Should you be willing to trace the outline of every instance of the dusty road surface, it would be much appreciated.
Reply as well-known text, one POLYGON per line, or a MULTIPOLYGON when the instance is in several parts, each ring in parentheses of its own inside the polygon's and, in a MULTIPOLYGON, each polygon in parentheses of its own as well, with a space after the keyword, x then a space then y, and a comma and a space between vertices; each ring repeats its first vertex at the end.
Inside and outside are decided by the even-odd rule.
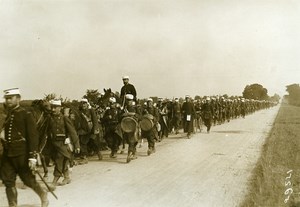
MULTIPOLYGON (((126 165, 126 155, 118 155, 117 159, 109 159, 109 152, 104 152, 104 159, 100 162, 94 156, 88 164, 74 167, 72 174, 72 184, 57 188, 55 192, 58 196, 58 201, 49 193, 50 207, 99 207, 143 207, 178 207, 185 206, 205 207, 238 206, 246 192, 247 181, 259 155, 260 149, 277 113, 279 106, 271 109, 260 111, 243 119, 241 118, 222 125, 213 127, 210 135, 204 132, 195 134, 191 139, 187 139, 183 134, 173 135, 157 144, 156 153, 146 157, 147 143, 138 149, 138 159, 126 165)), ((32 207, 39 206, 39 198, 29 189, 18 189, 19 195, 19 207, 32 207)), ((4 187, 0 186, 0 206, 7 206, 4 187)))

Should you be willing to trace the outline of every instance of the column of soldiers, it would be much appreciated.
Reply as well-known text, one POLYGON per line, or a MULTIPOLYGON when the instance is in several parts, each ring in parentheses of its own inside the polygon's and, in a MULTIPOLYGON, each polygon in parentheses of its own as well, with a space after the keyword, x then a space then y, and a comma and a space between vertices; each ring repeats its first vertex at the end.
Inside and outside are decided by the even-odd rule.
POLYGON ((148 145, 147 154, 148 156, 156 152, 156 143, 161 141, 172 133, 178 135, 182 129, 189 139, 197 130, 201 131, 204 125, 208 134, 213 125, 222 124, 231 120, 248 115, 262 109, 270 108, 274 103, 266 101, 249 100, 244 98, 230 99, 216 96, 193 100, 188 94, 184 100, 176 98, 172 100, 166 99, 159 99, 155 104, 152 98, 148 98, 144 103, 137 100, 137 94, 134 86, 129 83, 129 77, 124 75, 123 80, 124 85, 120 92, 121 104, 118 104, 115 97, 109 97, 109 105, 105 108, 95 110, 86 98, 81 100, 78 108, 65 105, 59 100, 49 100, 49 108, 52 113, 48 118, 44 118, 44 131, 38 130, 37 124, 41 121, 32 119, 31 114, 20 106, 20 93, 18 89, 12 89, 5 91, 7 114, 1 139, 4 148, 1 171, 1 176, 6 188, 7 198, 10 206, 17 206, 17 195, 15 185, 16 175, 19 174, 24 183, 35 191, 41 198, 42 206, 48 206, 47 192, 36 182, 34 173, 36 169, 38 157, 43 151, 39 146, 39 138, 43 132, 47 138, 46 142, 52 146, 52 152, 50 156, 54 165, 52 186, 51 190, 55 190, 56 186, 65 185, 71 183, 70 171, 74 164, 87 164, 89 155, 97 154, 99 160, 103 159, 101 149, 110 148, 110 159, 116 159, 120 147, 122 143, 128 144, 128 149, 126 161, 128 163, 137 158, 136 148, 139 141, 143 138, 147 139, 148 145), (64 179, 59 182, 60 177, 64 179))

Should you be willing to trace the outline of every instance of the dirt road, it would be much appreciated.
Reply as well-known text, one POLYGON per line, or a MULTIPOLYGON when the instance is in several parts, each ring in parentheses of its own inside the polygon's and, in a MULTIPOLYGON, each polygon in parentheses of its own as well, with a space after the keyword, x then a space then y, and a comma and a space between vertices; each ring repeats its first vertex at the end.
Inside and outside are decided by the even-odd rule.
MULTIPOLYGON (((104 161, 97 161, 96 156, 86 165, 77 166, 73 168, 71 184, 57 188, 56 193, 60 200, 56 200, 49 193, 50 207, 79 207, 83 206, 96 207, 100 206, 105 207, 139 207, 143 206, 150 207, 202 206, 206 207, 237 206, 245 194, 247 181, 259 155, 260 149, 277 113, 279 106, 271 109, 260 111, 243 119, 241 118, 222 125, 213 127, 210 135, 204 132, 195 134, 190 140, 182 135, 173 135, 157 145, 156 153, 146 157, 147 147, 145 142, 142 148, 138 148, 138 159, 126 165, 126 155, 119 155, 117 159, 109 159, 109 152, 104 152, 104 161)), ((39 206, 39 198, 29 189, 18 189, 19 195, 18 199, 20 207, 39 206)), ((6 206, 5 190, 3 185, 0 189, 0 206, 6 206)))

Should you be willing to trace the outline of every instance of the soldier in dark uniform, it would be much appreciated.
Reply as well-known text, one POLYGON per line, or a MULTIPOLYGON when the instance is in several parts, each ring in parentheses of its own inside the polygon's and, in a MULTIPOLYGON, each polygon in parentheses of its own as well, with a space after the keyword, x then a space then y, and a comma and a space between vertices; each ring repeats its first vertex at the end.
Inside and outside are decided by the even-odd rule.
POLYGON ((163 140, 164 137, 168 137, 169 134, 168 115, 167 101, 161 99, 159 103, 157 106, 159 113, 159 123, 161 127, 159 128, 161 128, 159 132, 159 138, 158 140, 159 142, 163 140))
POLYGON ((54 186, 58 185, 58 181, 60 177, 64 177, 63 181, 59 185, 69 184, 71 181, 69 169, 73 151, 78 154, 80 151, 79 139, 76 132, 71 120, 61 112, 62 107, 61 106, 61 100, 50 100, 51 107, 53 114, 51 118, 49 129, 49 136, 52 143, 54 149, 54 153, 53 157, 55 162, 55 166, 53 174, 54 178, 52 183, 54 186))
POLYGON ((186 100, 183 104, 181 108, 181 112, 183 116, 183 118, 184 132, 187 133, 187 137, 190 138, 190 137, 193 132, 194 128, 194 124, 193 122, 196 112, 195 113, 194 103, 191 102, 191 100, 190 96, 185 96, 186 100))
POLYGON ((148 144, 148 149, 147 154, 150 155, 156 151, 155 146, 155 140, 158 140, 158 133, 157 126, 159 118, 159 113, 157 108, 153 106, 153 101, 150 97, 147 101, 147 104, 143 111, 143 115, 147 114, 151 114, 153 116, 153 120, 152 120, 154 124, 152 128, 148 131, 143 131, 142 129, 142 137, 143 137, 147 138, 148 144))
POLYGON ((4 93, 6 112, 7 116, 4 125, 3 124, 4 136, 0 138, 4 148, 3 151, 1 172, 2 180, 6 188, 6 192, 8 203, 10 207, 17 207, 17 201, 16 176, 19 175, 24 184, 33 189, 39 196, 41 200, 41 207, 47 207, 49 203, 47 197, 47 193, 36 180, 35 176, 33 173, 36 169, 38 145, 39 145, 38 134, 37 127, 31 112, 27 111, 19 105, 21 97, 19 89, 15 88, 13 89, 5 90, 4 93))
POLYGON ((175 134, 178 134, 179 132, 181 120, 181 106, 179 102, 179 99, 177 98, 175 98, 172 108, 172 119, 174 120, 172 120, 175 132, 175 134))
POLYGON ((88 145, 89 143, 93 147, 97 154, 99 160, 102 160, 102 155, 100 149, 99 143, 96 140, 96 138, 99 133, 99 127, 98 118, 93 108, 89 107, 89 105, 88 100, 83 98, 82 100, 81 98, 81 104, 79 110, 80 121, 80 125, 77 131, 79 135, 81 154, 81 159, 78 164, 84 164, 88 163, 87 155, 88 153, 88 145))
POLYGON ((121 113, 120 109, 116 107, 116 99, 112 96, 109 100, 110 104, 110 108, 104 113, 103 119, 103 123, 105 127, 105 138, 111 151, 110 157, 112 158, 116 158, 117 156, 117 152, 122 141, 122 132, 119 124, 121 119, 121 113))
POLYGON ((204 124, 207 128, 207 133, 209 133, 211 128, 213 116, 214 115, 214 111, 212 106, 210 102, 210 98, 208 97, 207 97, 205 102, 202 107, 202 116, 203 116, 202 118, 204 122, 204 124))
POLYGON ((202 129, 202 125, 201 114, 201 101, 202 100, 198 99, 195 104, 195 110, 196 114, 195 118, 196 122, 196 130, 199 130, 201 133, 202 129))
POLYGON ((140 114, 133 100, 134 96, 131 94, 126 94, 126 102, 124 108, 122 112, 122 119, 126 117, 130 117, 134 119, 136 124, 135 130, 131 132, 123 132, 123 138, 128 144, 129 145, 128 148, 127 163, 128 163, 132 160, 137 159, 136 152, 136 147, 138 143, 139 133, 139 131, 138 122, 140 118, 140 114))
POLYGON ((120 97, 122 101, 122 105, 124 106, 125 96, 127 94, 132 94, 134 97, 133 101, 137 101, 137 93, 135 87, 131 84, 129 82, 129 76, 124 76, 122 77, 124 85, 121 89, 120 97))

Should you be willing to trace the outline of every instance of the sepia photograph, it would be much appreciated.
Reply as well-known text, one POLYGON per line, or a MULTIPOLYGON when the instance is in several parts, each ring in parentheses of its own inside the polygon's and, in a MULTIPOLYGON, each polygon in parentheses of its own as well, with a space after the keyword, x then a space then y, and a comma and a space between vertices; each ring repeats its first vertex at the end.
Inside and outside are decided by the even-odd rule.
POLYGON ((0 0, 0 138, 0 207, 214 207, 300 207, 300 15, 300 1, 295 0, 39 0, 0 0))

